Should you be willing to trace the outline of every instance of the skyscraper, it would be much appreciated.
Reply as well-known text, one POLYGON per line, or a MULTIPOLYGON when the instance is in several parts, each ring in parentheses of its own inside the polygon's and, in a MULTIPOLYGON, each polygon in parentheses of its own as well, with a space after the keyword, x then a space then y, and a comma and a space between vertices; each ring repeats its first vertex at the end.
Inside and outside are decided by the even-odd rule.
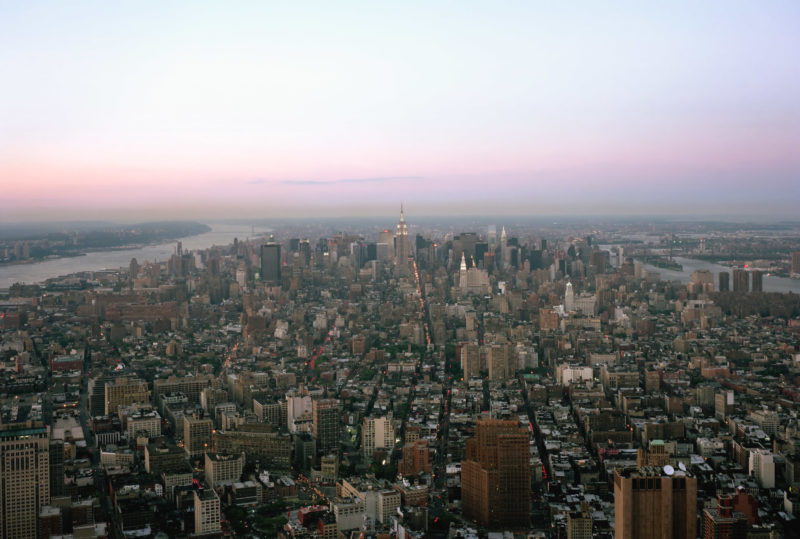
POLYGON ((261 280, 266 283, 273 285, 279 285, 281 281, 281 248, 280 244, 274 243, 269 243, 261 246, 261 280))
POLYGON ((697 519, 697 479, 686 472, 674 470, 668 466, 663 467, 651 467, 616 469, 614 479, 615 539, 688 539, 696 537, 697 519))
POLYGON ((463 376, 465 380, 479 375, 480 365, 480 350, 477 343, 463 343, 460 350, 460 355, 461 367, 463 372, 463 376))
POLYGON ((374 453, 377 449, 390 449, 394 447, 395 439, 395 431, 391 416, 386 417, 381 417, 363 418, 362 423, 362 449, 365 460, 371 461, 374 453))
POLYGON ((572 284, 568 281, 566 285, 564 300, 564 310, 568 313, 574 310, 574 292, 572 284))
POLYGON ((339 405, 338 400, 333 399, 312 400, 312 411, 313 433, 317 442, 317 450, 325 454, 338 449, 340 433, 339 405))
POLYGON ((404 275, 408 274, 408 258, 410 254, 410 246, 407 227, 404 217, 403 209, 401 204, 400 219, 396 228, 395 246, 396 258, 396 266, 400 275, 404 275))
POLYGON ((733 269, 733 291, 737 293, 745 293, 749 292, 749 273, 744 269, 733 269))
POLYGON ((39 422, 29 421, 24 423, 0 424, 0 539, 25 539, 38 537, 38 516, 42 507, 50 503, 50 480, 49 431, 39 422))
POLYGON ((718 290, 721 292, 730 290, 730 274, 726 271, 722 271, 724 272, 719 272, 718 279, 719 277, 719 285, 718 290))
POLYGON ((751 273, 752 276, 751 289, 752 292, 763 292, 763 275, 762 271, 758 270, 753 270, 751 273))
POLYGON ((800 251, 794 251, 791 256, 791 264, 790 273, 793 275, 800 275, 800 251))
POLYGON ((490 529, 505 528, 528 529, 530 522, 530 474, 529 436, 526 430, 519 426, 516 420, 479 420, 476 425, 475 436, 467 441, 466 457, 462 464, 462 503, 464 517, 490 529))

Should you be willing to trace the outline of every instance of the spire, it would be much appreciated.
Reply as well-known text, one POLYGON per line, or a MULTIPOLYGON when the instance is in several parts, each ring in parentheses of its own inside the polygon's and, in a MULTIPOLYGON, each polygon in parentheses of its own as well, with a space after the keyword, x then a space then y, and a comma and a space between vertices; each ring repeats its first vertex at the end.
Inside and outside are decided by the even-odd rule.
POLYGON ((403 203, 401 202, 400 220, 402 222, 404 222, 404 216, 403 203))
POLYGON ((460 266, 460 271, 465 271, 467 270, 464 252, 462 250, 462 256, 460 266))
POLYGON ((507 236, 505 227, 503 225, 501 235, 501 242, 504 243, 507 241, 507 236))

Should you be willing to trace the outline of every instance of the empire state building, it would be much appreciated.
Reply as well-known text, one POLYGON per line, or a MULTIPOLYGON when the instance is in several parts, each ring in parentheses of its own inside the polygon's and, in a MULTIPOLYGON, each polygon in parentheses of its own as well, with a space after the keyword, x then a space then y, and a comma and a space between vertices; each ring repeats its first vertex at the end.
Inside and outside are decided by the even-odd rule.
POLYGON ((395 245, 396 258, 395 262, 396 266, 397 275, 407 275, 409 272, 408 260, 410 253, 410 245, 408 235, 407 225, 405 221, 402 204, 401 207, 400 219, 397 225, 395 238, 396 246, 395 245))

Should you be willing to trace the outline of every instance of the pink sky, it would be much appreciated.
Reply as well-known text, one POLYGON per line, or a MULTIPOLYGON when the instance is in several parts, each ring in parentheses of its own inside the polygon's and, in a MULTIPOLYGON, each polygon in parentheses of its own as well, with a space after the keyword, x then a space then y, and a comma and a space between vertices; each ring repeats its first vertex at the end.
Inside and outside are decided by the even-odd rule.
POLYGON ((188 5, 112 9, 108 6, 14 6, 0 24, 0 74, 7 83, 0 92, 0 221, 81 218, 123 219, 393 214, 401 199, 421 213, 615 213, 738 214, 794 216, 800 197, 800 71, 796 61, 798 5, 777 2, 769 13, 748 3, 724 3, 612 8, 592 4, 544 10, 523 4, 492 8, 478 3, 456 13, 444 7, 364 4, 342 7, 246 5, 233 9, 188 5))

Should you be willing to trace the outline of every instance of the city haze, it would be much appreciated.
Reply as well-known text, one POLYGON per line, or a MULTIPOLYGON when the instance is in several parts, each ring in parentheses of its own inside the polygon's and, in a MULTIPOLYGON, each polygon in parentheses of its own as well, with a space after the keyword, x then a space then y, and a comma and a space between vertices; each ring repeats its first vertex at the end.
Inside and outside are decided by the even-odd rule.
POLYGON ((746 3, 607 6, 584 4, 560 7, 531 4, 346 5, 136 5, 6 5, 0 27, 0 46, 5 52, 0 71, 7 83, 0 91, 0 221, 64 219, 120 220, 394 215, 401 200, 418 215, 670 215, 712 217, 792 217, 800 197, 800 69, 796 61, 800 9, 795 2, 775 2, 768 8, 746 3))

